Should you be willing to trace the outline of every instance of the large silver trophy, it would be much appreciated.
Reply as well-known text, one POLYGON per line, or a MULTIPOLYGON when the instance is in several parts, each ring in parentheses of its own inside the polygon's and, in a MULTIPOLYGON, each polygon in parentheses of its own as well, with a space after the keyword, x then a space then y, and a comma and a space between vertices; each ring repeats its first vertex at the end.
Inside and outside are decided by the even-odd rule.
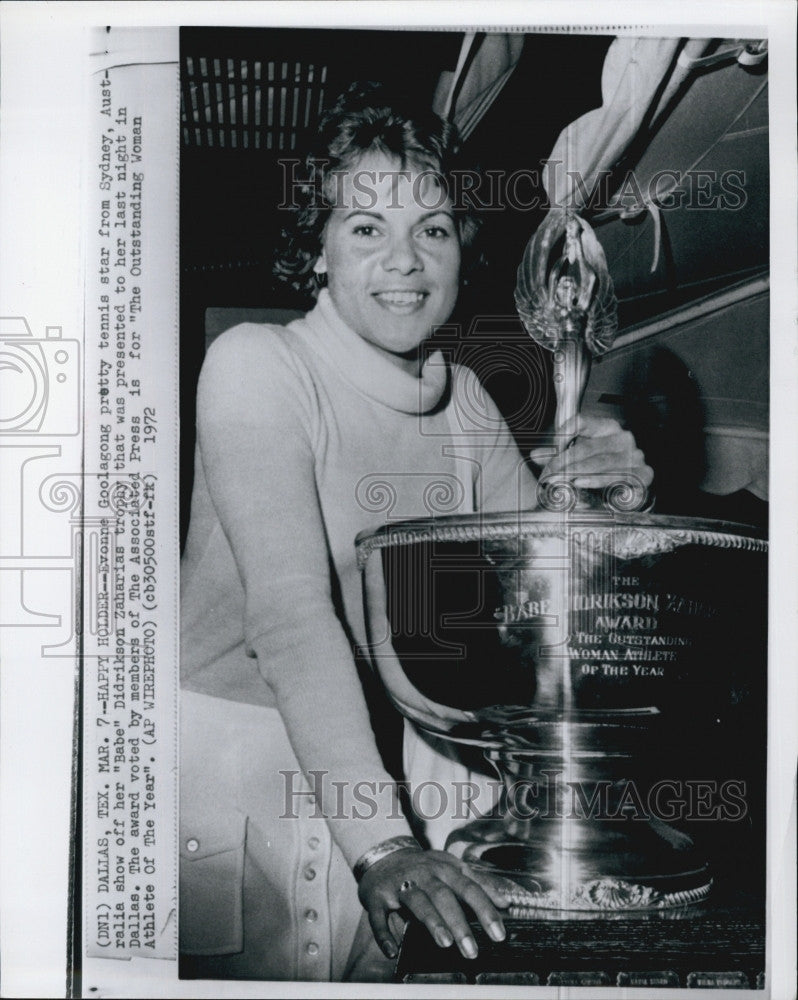
MULTIPOLYGON (((540 510, 502 514, 453 516, 390 525, 358 536, 372 661, 393 703, 423 734, 480 749, 502 780, 503 795, 492 813, 454 825, 446 848, 512 882, 513 915, 535 917, 602 916, 644 911, 675 911, 703 900, 712 887, 716 824, 736 819, 745 809, 745 783, 733 769, 742 717, 765 672, 766 542, 757 530, 736 524, 642 513, 648 500, 642 484, 622 478, 599 491, 575 488, 566 474, 539 488, 540 510)), ((519 269, 516 304, 528 333, 553 352, 558 431, 569 428, 579 410, 592 357, 610 348, 616 330, 615 299, 602 249, 586 222, 569 211, 554 211, 531 240, 519 269)), ((560 449, 569 448, 568 434, 560 432, 560 449)))

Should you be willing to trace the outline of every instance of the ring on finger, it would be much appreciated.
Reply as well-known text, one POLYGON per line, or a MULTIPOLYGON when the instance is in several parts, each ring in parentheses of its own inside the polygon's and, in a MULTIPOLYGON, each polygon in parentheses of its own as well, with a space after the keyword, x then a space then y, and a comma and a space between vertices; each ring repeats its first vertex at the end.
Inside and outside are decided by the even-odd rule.
POLYGON ((416 885, 415 880, 407 879, 402 882, 398 892, 405 892, 415 887, 416 885))

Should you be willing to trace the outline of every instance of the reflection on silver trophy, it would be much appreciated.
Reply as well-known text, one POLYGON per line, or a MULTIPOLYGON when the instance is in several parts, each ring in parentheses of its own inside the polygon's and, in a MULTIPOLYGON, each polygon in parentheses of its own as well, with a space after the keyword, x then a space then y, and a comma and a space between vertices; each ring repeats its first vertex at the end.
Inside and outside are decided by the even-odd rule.
MULTIPOLYGON (((599 490, 570 483, 567 473, 539 487, 540 511, 451 516, 389 525, 357 536, 357 554, 363 573, 371 661, 396 707, 424 733, 481 749, 503 782, 504 793, 497 810, 461 824, 448 836, 447 849, 511 881, 515 916, 604 916, 651 910, 672 912, 706 898, 713 883, 713 824, 745 815, 745 783, 732 774, 736 723, 764 673, 767 543, 758 530, 730 523, 647 513, 649 498, 640 482, 618 480, 599 490)), ((515 302, 528 333, 554 353, 558 448, 567 457, 571 427, 579 411, 592 357, 608 349, 616 332, 615 299, 602 249, 586 222, 571 212, 555 210, 530 242, 520 268, 515 302)))

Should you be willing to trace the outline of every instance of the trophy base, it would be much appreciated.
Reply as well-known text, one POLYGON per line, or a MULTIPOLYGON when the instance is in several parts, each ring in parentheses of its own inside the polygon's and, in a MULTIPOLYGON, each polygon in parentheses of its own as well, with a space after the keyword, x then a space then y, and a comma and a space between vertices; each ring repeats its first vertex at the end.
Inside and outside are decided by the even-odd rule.
POLYGON ((579 919, 577 912, 560 921, 517 919, 505 913, 506 939, 494 943, 477 922, 471 922, 471 930, 480 952, 475 960, 465 959, 456 948, 440 949, 424 926, 415 921, 408 924, 395 971, 395 982, 420 985, 459 985, 593 987, 590 997, 620 995, 619 987, 686 989, 698 987, 718 989, 764 989, 765 939, 764 906, 759 896, 728 887, 719 877, 710 901, 687 908, 627 912, 614 923, 579 919))
POLYGON ((453 832, 446 848, 502 884, 510 901, 509 915, 517 919, 581 919, 612 918, 654 910, 680 910, 702 902, 710 893, 713 881, 707 861, 693 848, 691 839, 677 831, 671 832, 680 838, 673 847, 667 832, 639 823, 634 830, 603 830, 601 824, 569 821, 564 823, 541 822, 522 839, 510 835, 503 820, 483 818, 453 832))

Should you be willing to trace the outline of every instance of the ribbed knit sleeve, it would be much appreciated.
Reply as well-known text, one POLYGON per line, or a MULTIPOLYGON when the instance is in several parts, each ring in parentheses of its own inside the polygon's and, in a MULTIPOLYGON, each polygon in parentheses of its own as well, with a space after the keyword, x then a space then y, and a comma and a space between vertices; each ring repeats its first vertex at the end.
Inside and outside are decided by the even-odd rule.
POLYGON ((303 364, 274 330, 246 324, 222 335, 209 350, 198 387, 198 439, 210 496, 234 556, 245 592, 244 636, 248 654, 257 657, 258 668, 275 693, 276 702, 303 771, 323 773, 321 803, 333 836, 351 865, 375 842, 411 832, 395 801, 392 780, 384 768, 377 749, 350 644, 336 612, 331 593, 331 559, 317 493, 314 446, 319 422, 313 382, 303 364))

